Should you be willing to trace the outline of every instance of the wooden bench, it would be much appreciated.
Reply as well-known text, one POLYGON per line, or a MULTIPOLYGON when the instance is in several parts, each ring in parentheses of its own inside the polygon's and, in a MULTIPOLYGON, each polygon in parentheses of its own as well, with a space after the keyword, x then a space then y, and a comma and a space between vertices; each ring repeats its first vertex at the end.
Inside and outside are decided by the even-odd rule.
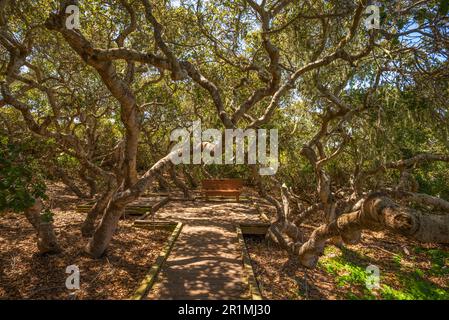
POLYGON ((242 180, 238 179, 219 179, 215 180, 202 180, 202 191, 204 194, 207 202, 209 196, 219 196, 236 197, 236 200, 238 203, 241 192, 242 192, 243 184, 242 180))

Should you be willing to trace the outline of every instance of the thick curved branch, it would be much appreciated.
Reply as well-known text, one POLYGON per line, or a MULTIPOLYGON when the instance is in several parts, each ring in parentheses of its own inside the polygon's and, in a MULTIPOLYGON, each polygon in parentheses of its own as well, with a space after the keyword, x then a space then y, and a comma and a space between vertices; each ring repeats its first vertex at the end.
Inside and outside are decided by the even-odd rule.
POLYGON ((415 240, 426 243, 449 243, 449 215, 429 215, 416 210, 399 205, 386 196, 382 193, 372 193, 364 202, 361 210, 343 215, 333 222, 329 224, 323 225, 315 230, 308 241, 303 244, 296 253, 297 253, 302 264, 307 267, 312 268, 316 266, 319 257, 323 252, 327 239, 337 236, 341 236, 344 242, 350 244, 354 244, 360 241, 362 230, 386 230, 406 237, 415 240))

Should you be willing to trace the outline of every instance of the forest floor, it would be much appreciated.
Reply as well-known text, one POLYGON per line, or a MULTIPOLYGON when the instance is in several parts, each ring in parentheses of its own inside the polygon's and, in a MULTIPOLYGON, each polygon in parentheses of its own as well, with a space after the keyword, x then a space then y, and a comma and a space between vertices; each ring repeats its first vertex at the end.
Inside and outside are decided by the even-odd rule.
POLYGON ((64 191, 62 186, 56 185, 50 190, 57 195, 51 197, 55 200, 51 207, 54 217, 55 230, 63 252, 55 255, 38 255, 35 232, 23 214, 13 213, 3 214, 0 218, 0 299, 126 299, 130 297, 152 266, 164 245, 170 233, 166 231, 146 230, 132 227, 133 220, 128 219, 120 221, 118 229, 106 254, 102 259, 93 260, 82 252, 87 240, 81 237, 80 228, 85 214, 76 212, 76 206, 81 202, 75 196, 61 195, 64 191), (80 271, 80 290, 76 290, 76 297, 70 295, 70 291, 65 286, 66 279, 70 274, 66 273, 66 266, 77 265, 80 271))
POLYGON ((254 271, 264 298, 280 300, 289 299, 301 300, 306 299, 353 299, 422 300, 449 299, 449 246, 427 245, 412 242, 404 238, 379 232, 364 232, 362 241, 359 245, 339 247, 332 245, 327 246, 323 255, 320 259, 317 268, 310 270, 301 267, 297 259, 291 257, 283 250, 274 244, 262 238, 246 237, 246 242, 252 261, 254 271), (378 266, 380 273, 379 289, 368 290, 366 284, 368 275, 366 268, 370 265, 378 266))
MULTIPOLYGON (((132 228, 133 219, 122 220, 105 257, 95 260, 87 257, 82 250, 87 241, 81 237, 80 228, 85 214, 76 212, 76 206, 82 202, 68 193, 62 185, 55 185, 50 189, 55 228, 63 253, 55 255, 38 255, 35 232, 22 214, 7 213, 0 216, 0 299, 127 299, 135 290, 156 259, 170 232, 132 228), (74 298, 64 284, 68 275, 65 268, 70 265, 76 265, 80 268, 81 287, 74 298)), ((395 235, 378 232, 364 232, 360 245, 340 247, 328 245, 315 270, 308 270, 302 267, 297 260, 272 243, 262 238, 246 237, 246 242, 258 282, 264 299, 449 299, 449 246, 419 244, 395 235), (376 265, 380 271, 380 288, 371 291, 366 288, 367 273, 365 268, 370 265, 376 265)))

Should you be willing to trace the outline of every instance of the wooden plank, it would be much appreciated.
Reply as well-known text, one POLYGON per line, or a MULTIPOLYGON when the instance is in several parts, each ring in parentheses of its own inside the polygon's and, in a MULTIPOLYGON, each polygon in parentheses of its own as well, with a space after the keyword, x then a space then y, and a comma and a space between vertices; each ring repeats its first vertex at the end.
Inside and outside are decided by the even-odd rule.
POLYGON ((157 192, 149 192, 144 194, 146 195, 144 196, 152 197, 156 197, 160 196, 167 197, 169 196, 169 193, 167 192, 155 193, 157 192))
POLYGON ((267 227, 267 228, 271 226, 271 224, 270 223, 262 222, 242 222, 244 223, 239 223, 239 226, 242 227, 267 227))
POLYGON ((243 181, 240 179, 206 179, 202 181, 202 185, 203 189, 220 189, 220 187, 223 189, 241 190, 243 187, 243 181))
POLYGON ((141 220, 145 220, 146 219, 150 216, 154 215, 157 211, 168 203, 171 199, 168 197, 167 197, 158 202, 150 208, 150 209, 141 219, 141 220))
POLYGON ((241 229, 241 230, 244 235, 266 235, 271 224, 267 223, 262 223, 255 222, 251 223, 242 223, 238 225, 241 229))
POLYGON ((148 291, 152 288, 163 265, 171 251, 182 229, 183 223, 178 223, 169 238, 166 244, 160 253, 155 263, 132 296, 131 296, 129 300, 141 300, 148 291))
POLYGON ((139 220, 135 222, 136 227, 157 228, 162 228, 167 225, 167 221, 175 220, 185 223, 184 227, 169 256, 164 263, 154 283, 142 299, 257 299, 262 299, 252 268, 250 257, 246 249, 242 231, 240 237, 237 236, 236 227, 245 220, 244 225, 253 226, 257 228, 267 228, 270 224, 253 222, 262 222, 259 217, 250 206, 242 211, 241 206, 222 204, 223 209, 230 210, 230 213, 226 220, 220 220, 221 214, 211 210, 211 205, 206 203, 182 204, 183 210, 179 210, 179 203, 158 212, 158 221, 146 220, 139 220), (217 219, 217 223, 209 224, 208 221, 217 219), (203 241, 206 236, 208 241, 203 241))
POLYGON ((249 254, 248 253, 241 228, 237 225, 236 232, 237 230, 238 239, 242 249, 242 260, 244 269, 245 279, 248 284, 252 300, 263 300, 263 298, 254 273, 249 254))
MULTIPOLYGON (((128 206, 124 209, 130 211, 138 211, 142 212, 143 211, 147 211, 152 208, 151 207, 151 206, 128 206)), ((92 208, 91 206, 87 207, 79 207, 81 206, 77 207, 77 211, 88 211, 92 208)))
POLYGON ((149 225, 147 226, 156 225, 175 225, 176 227, 177 222, 173 221, 169 221, 165 220, 161 221, 162 220, 157 221, 147 220, 137 220, 133 223, 136 225, 149 225))
POLYGON ((240 226, 242 233, 246 235, 266 235, 268 231, 269 227, 270 226, 266 226, 256 225, 254 226, 240 226))
POLYGON ((241 191, 235 190, 203 190, 204 193, 208 195, 240 195, 241 193, 241 191))
POLYGON ((208 196, 231 196, 236 197, 236 200, 239 201, 239 197, 242 192, 243 184, 242 180, 238 179, 218 179, 214 180, 202 180, 202 189, 201 191, 205 196, 208 200, 208 196))
MULTIPOLYGON (((162 200, 151 206, 150 205, 136 204, 130 204, 125 207, 125 213, 124 211, 125 216, 142 216, 146 217, 150 216, 153 212, 155 212, 169 201, 169 198, 163 198, 162 200)), ((92 206, 93 205, 83 204, 85 205, 81 205, 77 206, 77 212, 83 213, 87 213, 91 210, 92 206)))
POLYGON ((143 229, 152 230, 166 230, 170 231, 173 230, 174 226, 173 224, 143 224, 141 225, 137 224, 132 226, 143 229))

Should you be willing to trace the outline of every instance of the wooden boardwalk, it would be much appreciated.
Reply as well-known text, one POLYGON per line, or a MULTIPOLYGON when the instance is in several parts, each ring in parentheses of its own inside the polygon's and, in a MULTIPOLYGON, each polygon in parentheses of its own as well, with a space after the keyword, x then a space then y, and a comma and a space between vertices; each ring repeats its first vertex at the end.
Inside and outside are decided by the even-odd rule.
POLYGON ((185 223, 182 231, 155 284, 145 298, 150 299, 250 299, 250 294, 248 288, 248 284, 244 282, 244 273, 242 263, 242 252, 236 232, 237 223, 261 221, 251 202, 206 202, 197 200, 196 202, 185 201, 181 202, 171 202, 156 213, 156 221, 177 221, 185 223))

